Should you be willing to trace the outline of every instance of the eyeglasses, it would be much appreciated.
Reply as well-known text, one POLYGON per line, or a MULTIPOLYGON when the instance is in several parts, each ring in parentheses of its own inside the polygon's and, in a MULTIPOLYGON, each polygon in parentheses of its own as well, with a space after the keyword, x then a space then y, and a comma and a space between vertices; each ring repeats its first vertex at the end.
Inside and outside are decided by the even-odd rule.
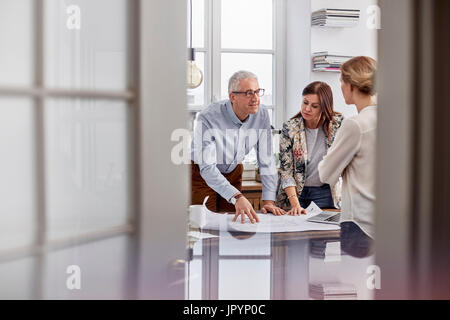
POLYGON ((264 95, 265 91, 265 89, 259 89, 255 91, 251 90, 249 90, 245 92, 231 92, 234 94, 244 94, 249 98, 253 97, 255 94, 260 97, 262 97, 264 95))

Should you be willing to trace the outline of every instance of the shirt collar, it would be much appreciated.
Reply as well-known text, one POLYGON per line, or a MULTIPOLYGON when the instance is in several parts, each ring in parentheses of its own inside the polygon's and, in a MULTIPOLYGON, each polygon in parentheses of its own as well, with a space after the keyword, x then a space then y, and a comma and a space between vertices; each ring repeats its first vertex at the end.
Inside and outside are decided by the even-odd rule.
POLYGON ((362 109, 360 113, 362 113, 369 110, 376 109, 377 107, 376 105, 373 105, 365 107, 363 110, 362 109))
POLYGON ((231 119, 234 124, 241 126, 247 122, 249 121, 250 116, 243 122, 237 117, 233 109, 233 108, 232 104, 230 100, 228 100, 226 106, 226 108, 231 119))

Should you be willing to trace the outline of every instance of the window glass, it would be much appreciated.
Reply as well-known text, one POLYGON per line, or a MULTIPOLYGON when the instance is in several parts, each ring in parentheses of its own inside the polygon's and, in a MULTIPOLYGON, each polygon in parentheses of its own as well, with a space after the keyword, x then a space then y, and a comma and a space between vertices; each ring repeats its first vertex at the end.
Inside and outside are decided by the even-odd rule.
POLYGON ((272 49, 272 23, 273 9, 272 0, 227 0, 222 2, 221 32, 222 48, 243 49, 272 49))
POLYGON ((50 239, 54 239, 81 234, 95 230, 119 226, 127 223, 128 203, 127 188, 129 184, 127 137, 127 112, 131 112, 124 102, 80 100, 69 100, 59 99, 49 101, 46 105, 46 130, 47 152, 46 157, 47 179, 47 200, 49 235, 50 239))
POLYGON ((114 237, 92 242, 85 245, 80 245, 50 252, 45 256, 46 262, 42 278, 42 299, 63 299, 67 300, 88 299, 131 299, 127 295, 128 291, 126 287, 127 281, 127 259, 129 259, 130 237, 125 236, 114 237), (81 277, 81 290, 69 290, 67 286, 67 280, 70 274, 66 273, 67 268, 74 265, 80 267, 81 277))
POLYGON ((25 98, 0 98, 0 149, 4 151, 1 156, 0 177, 0 251, 15 248, 26 246, 33 244, 35 237, 37 212, 36 207, 35 192, 36 182, 34 140, 34 109, 33 100, 25 98))
POLYGON ((34 9, 32 0, 0 0, 0 42, 1 46, 0 53, 0 85, 31 85, 33 81, 33 59, 34 55, 33 44, 33 39, 34 19, 33 15, 34 9))
POLYGON ((260 88, 265 88, 265 94, 261 99, 261 104, 269 106, 273 104, 273 98, 272 81, 273 83, 272 64, 273 56, 270 54, 258 54, 236 53, 222 53, 221 58, 221 95, 222 99, 228 99, 228 83, 231 76, 236 72, 240 70, 246 70, 255 73, 258 78, 260 88))
POLYGON ((36 277, 38 276, 36 270, 36 263, 38 258, 34 257, 25 258, 11 261, 1 262, 0 265, 0 300, 24 300, 37 299, 37 297, 33 295, 33 290, 30 290, 33 286, 36 277))
MULTIPOLYGON (((192 0, 192 46, 195 48, 203 48, 205 45, 204 37, 205 19, 205 0, 192 0)), ((187 10, 188 14, 188 23, 187 34, 188 48, 190 44, 190 17, 189 13, 190 5, 188 0, 188 6, 187 10)))
POLYGON ((121 90, 129 87, 127 64, 129 50, 132 46, 127 39, 133 39, 127 37, 129 23, 127 17, 127 0, 45 0, 45 7, 45 82, 48 87, 121 90))

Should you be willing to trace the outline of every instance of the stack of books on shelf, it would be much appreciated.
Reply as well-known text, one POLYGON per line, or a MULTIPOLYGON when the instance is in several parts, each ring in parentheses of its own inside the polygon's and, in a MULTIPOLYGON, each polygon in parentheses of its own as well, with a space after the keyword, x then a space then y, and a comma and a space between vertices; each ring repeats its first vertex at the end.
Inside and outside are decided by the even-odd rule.
POLYGON ((356 289, 353 285, 349 284, 337 283, 311 283, 309 287, 310 298, 317 300, 357 300, 357 293, 356 289))
POLYGON ((326 262, 336 262, 341 261, 341 254, 340 241, 335 239, 314 239, 310 241, 310 251, 311 257, 315 258, 322 259, 326 262))
POLYGON ((331 54, 326 51, 322 52, 317 52, 313 54, 312 67, 313 65, 313 71, 340 72, 340 68, 342 64, 354 57, 350 56, 331 54))
POLYGON ((312 13, 312 26, 327 27, 354 27, 358 25, 360 17, 360 10, 354 9, 333 9, 325 8, 320 10, 319 10, 312 13))

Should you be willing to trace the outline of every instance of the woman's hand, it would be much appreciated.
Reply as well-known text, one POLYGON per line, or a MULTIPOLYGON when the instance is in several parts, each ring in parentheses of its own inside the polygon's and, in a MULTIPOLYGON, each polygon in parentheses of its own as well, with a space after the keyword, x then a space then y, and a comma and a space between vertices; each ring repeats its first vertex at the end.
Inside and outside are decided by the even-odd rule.
POLYGON ((294 206, 293 205, 290 211, 289 210, 288 215, 295 216, 299 216, 303 214, 307 214, 306 210, 303 208, 302 208, 300 204, 298 204, 294 206))
POLYGON ((284 210, 276 206, 273 201, 264 201, 264 204, 262 209, 261 210, 262 213, 265 214, 269 213, 269 212, 276 216, 278 216, 285 215, 286 213, 284 210))
POLYGON ((291 210, 288 213, 288 215, 295 216, 299 216, 303 214, 307 214, 306 210, 301 207, 297 194, 297 192, 295 187, 289 187, 285 189, 285 191, 291 206, 291 210))

